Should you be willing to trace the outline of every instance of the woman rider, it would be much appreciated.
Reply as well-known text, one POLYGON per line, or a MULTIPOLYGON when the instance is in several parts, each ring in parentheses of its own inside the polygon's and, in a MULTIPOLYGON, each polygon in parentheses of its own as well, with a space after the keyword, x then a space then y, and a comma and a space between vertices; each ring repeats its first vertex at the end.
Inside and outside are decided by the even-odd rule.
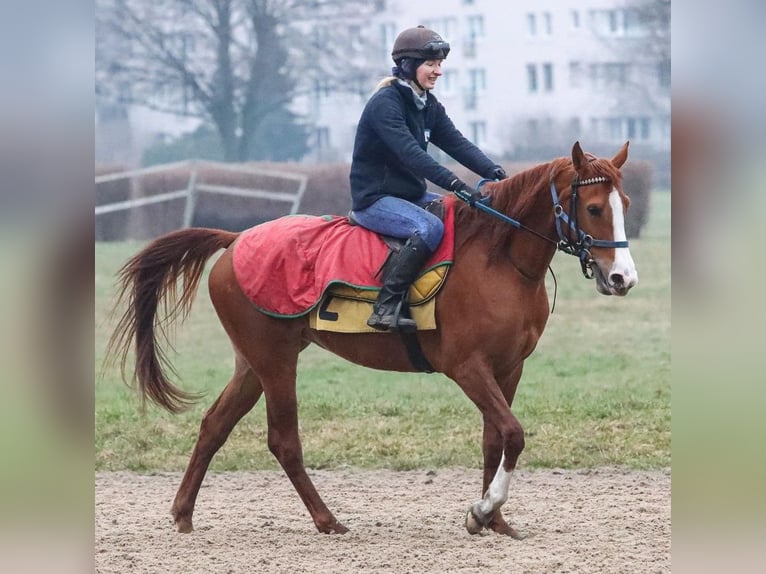
POLYGON ((447 114, 444 107, 431 92, 442 73, 441 66, 451 47, 436 32, 421 26, 402 31, 396 39, 392 50, 393 76, 382 80, 364 108, 357 128, 350 174, 353 219, 362 226, 381 234, 407 239, 405 245, 392 259, 382 279, 383 285, 367 324, 377 330, 416 330, 416 324, 411 318, 400 315, 402 302, 422 267, 441 242, 444 229, 441 219, 422 208, 425 204, 442 196, 426 191, 426 179, 449 191, 463 191, 475 197, 480 195, 427 153, 428 143, 432 143, 479 176, 490 179, 505 179, 506 172, 459 132, 447 114))

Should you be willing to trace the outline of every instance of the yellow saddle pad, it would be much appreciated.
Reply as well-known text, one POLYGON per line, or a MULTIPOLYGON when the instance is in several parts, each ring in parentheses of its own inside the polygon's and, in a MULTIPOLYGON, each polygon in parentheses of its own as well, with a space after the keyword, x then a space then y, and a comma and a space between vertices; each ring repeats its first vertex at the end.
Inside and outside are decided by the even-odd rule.
MULTIPOLYGON (((350 333, 379 332, 367 326, 366 322, 372 312, 372 306, 380 290, 372 288, 360 288, 342 284, 333 284, 325 291, 319 303, 309 314, 310 326, 314 330, 350 333)), ((444 264, 430 269, 425 273, 410 287, 409 296, 410 312, 417 325, 418 330, 436 330, 435 310, 436 296, 447 275, 449 264, 444 264)))

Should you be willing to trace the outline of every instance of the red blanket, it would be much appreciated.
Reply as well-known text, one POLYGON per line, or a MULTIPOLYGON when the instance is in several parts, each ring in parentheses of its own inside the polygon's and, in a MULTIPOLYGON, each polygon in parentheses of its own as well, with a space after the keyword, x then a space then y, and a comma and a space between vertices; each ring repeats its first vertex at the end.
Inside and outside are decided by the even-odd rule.
MULTIPOLYGON (((243 291, 260 310, 275 316, 300 316, 310 311, 319 301, 325 289, 333 283, 342 283, 361 288, 379 289, 381 285, 379 277, 374 277, 386 259, 388 248, 380 236, 361 227, 349 224, 345 217, 296 215, 284 217, 257 226, 243 232, 234 246, 233 258, 235 274, 243 291)), ((440 246, 424 267, 423 271, 452 262, 454 247, 453 202, 448 198, 446 202, 445 234, 440 246)))

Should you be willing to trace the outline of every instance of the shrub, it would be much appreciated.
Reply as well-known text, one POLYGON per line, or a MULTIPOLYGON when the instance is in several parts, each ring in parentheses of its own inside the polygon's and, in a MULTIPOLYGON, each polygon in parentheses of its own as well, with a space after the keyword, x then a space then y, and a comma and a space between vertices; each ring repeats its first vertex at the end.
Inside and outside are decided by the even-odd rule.
MULTIPOLYGON (((346 214, 351 205, 348 164, 311 164, 260 162, 251 162, 243 165, 257 169, 307 175, 307 184, 299 209, 300 213, 312 215, 346 214)), ((280 201, 199 192, 192 225, 202 227, 211 227, 239 231, 290 213, 290 205, 280 201)), ((143 239, 152 238, 180 227, 183 223, 185 200, 180 199, 98 216, 96 224, 96 236, 98 240, 143 239)), ((189 166, 180 166, 171 170, 148 174, 132 180, 126 179, 99 185, 97 189, 97 204, 101 204, 185 189, 188 185, 190 174, 189 166)), ((651 184, 651 165, 641 161, 629 161, 623 168, 625 190, 632 200, 626 223, 628 237, 638 237, 646 222, 651 184)), ((293 192, 298 189, 295 181, 263 174, 232 172, 217 168, 214 164, 202 164, 197 171, 197 182, 232 187, 263 189, 280 192, 293 192)), ((456 175, 471 185, 476 185, 480 178, 461 165, 449 164, 456 175)), ((535 164, 528 162, 504 163, 509 174, 517 173, 535 164)), ((119 166, 102 166, 97 168, 97 174, 122 170, 119 166)), ((442 193, 446 191, 430 183, 428 188, 442 193)))

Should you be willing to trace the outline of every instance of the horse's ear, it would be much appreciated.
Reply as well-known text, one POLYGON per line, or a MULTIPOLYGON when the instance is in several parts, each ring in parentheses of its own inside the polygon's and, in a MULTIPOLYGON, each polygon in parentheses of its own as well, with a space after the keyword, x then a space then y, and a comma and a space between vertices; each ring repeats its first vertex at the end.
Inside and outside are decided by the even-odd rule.
POLYGON ((584 153, 578 141, 576 141, 572 149, 572 156, 573 166, 575 170, 579 173, 581 167, 587 163, 584 153))
POLYGON ((628 151, 629 141, 626 142, 612 159, 611 162, 616 168, 620 169, 627 159, 628 151))

